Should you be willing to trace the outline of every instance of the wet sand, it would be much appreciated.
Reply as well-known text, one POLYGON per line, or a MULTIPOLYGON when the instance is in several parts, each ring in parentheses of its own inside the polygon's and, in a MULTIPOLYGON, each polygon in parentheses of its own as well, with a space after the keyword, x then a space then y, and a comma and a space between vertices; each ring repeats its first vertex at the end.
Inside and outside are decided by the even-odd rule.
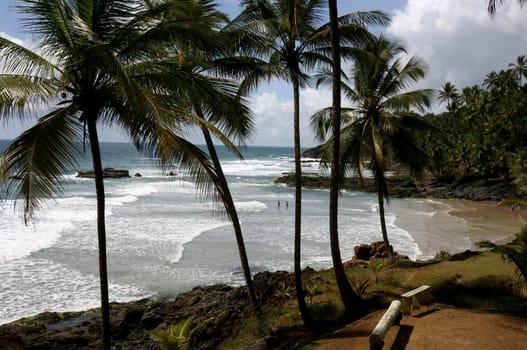
MULTIPOLYGON (((438 252, 443 251, 454 253, 464 251, 468 249, 477 249, 476 243, 483 240, 487 240, 498 243, 506 243, 512 241, 516 235, 527 222, 527 208, 514 210, 509 206, 503 206, 497 202, 483 201, 479 202, 463 200, 439 200, 423 199, 421 203, 422 211, 416 209, 416 202, 408 203, 407 199, 392 203, 393 211, 397 213, 396 225, 407 230, 418 244, 422 254, 418 259, 424 259, 433 258, 438 252)), ((417 205, 419 209, 419 200, 417 205)))

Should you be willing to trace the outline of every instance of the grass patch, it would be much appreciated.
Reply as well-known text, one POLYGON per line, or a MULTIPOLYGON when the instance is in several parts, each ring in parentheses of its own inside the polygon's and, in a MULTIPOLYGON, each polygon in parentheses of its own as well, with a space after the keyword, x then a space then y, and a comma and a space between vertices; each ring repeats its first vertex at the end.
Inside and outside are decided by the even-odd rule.
MULTIPOLYGON (((515 314, 527 313, 526 299, 515 294, 524 289, 525 285, 519 282, 514 273, 515 269, 511 263, 502 259, 500 254, 488 251, 457 260, 452 258, 425 264, 412 263, 404 264, 393 267, 387 265, 382 270, 375 273, 367 266, 358 265, 345 267, 349 281, 359 281, 370 280, 364 294, 364 300, 370 310, 385 308, 392 300, 400 298, 402 293, 425 284, 431 286, 431 294, 434 302, 461 307, 515 314)), ((276 349, 310 349, 323 330, 311 331, 303 326, 297 307, 296 296, 263 305, 269 319, 278 332, 287 336, 276 349)), ((303 285, 317 285, 317 292, 312 294, 312 304, 307 305, 316 320, 338 321, 344 312, 332 269, 313 272, 303 285)), ((223 350, 248 348, 249 344, 254 344, 260 337, 256 321, 252 315, 247 315, 232 337, 226 340, 218 349, 223 350)))

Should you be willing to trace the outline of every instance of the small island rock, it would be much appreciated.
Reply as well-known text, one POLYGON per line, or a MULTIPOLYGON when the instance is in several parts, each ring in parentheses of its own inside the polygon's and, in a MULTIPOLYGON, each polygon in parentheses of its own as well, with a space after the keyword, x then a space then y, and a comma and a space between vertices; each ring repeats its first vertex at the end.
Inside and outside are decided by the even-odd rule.
MULTIPOLYGON (((129 172, 128 170, 122 169, 106 168, 104 169, 103 170, 103 177, 106 178, 117 178, 130 177, 129 172)), ((77 177, 84 178, 95 178, 95 175, 93 171, 84 171, 86 172, 79 171, 77 175, 77 177)))

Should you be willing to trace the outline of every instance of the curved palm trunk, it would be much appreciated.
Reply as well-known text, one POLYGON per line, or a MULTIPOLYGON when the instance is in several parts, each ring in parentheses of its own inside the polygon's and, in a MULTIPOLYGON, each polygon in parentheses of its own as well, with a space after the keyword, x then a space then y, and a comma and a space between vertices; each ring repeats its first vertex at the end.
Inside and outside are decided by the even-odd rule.
POLYGON ((363 304, 361 299, 353 290, 346 276, 341 257, 338 232, 338 207, 339 187, 341 182, 340 157, 340 135, 341 113, 341 99, 340 50, 338 30, 338 17, 336 0, 329 0, 329 6, 330 20, 332 39, 332 52, 333 68, 332 77, 333 79, 332 104, 333 156, 333 160, 331 168, 330 198, 329 207, 330 214, 329 219, 330 243, 333 266, 339 290, 345 309, 346 316, 352 318, 362 314, 363 310, 363 304))
POLYGON ((302 281, 301 258, 301 219, 302 197, 302 184, 300 140, 299 113, 299 84, 297 78, 293 78, 294 98, 294 147, 295 169, 295 197, 294 250, 294 262, 295 286, 299 311, 303 321, 306 326, 314 326, 315 323, 310 313, 305 299, 302 281))
POLYGON ((218 189, 221 194, 227 212, 232 222, 244 276, 246 283, 250 300, 253 306, 258 322, 260 330, 266 339, 274 338, 276 334, 274 330, 268 321, 263 311, 257 298, 246 251, 240 223, 234 202, 214 145, 210 133, 207 129, 202 128, 202 132, 204 136, 208 150, 218 177, 218 189))
POLYGON ((389 243, 386 225, 385 219, 384 200, 385 186, 384 175, 384 171, 376 171, 376 176, 375 174, 379 208, 379 213, 382 233, 384 245, 386 250, 389 262, 392 263, 395 261, 394 258, 391 245, 389 243))
POLYGON ((84 118, 87 122, 95 180, 97 204, 97 225, 98 243, 99 265, 100 288, 101 298, 102 329, 103 347, 104 350, 111 350, 111 344, 108 285, 106 246, 105 211, 105 196, 103 176, 103 170, 102 163, 95 118, 88 117, 84 118))

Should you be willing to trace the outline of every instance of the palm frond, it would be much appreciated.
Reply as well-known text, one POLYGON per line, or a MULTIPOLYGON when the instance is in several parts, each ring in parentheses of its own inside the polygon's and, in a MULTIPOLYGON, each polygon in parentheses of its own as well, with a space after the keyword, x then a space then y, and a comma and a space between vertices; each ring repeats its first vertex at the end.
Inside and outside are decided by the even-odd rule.
POLYGON ((198 147, 176 134, 169 128, 160 128, 157 137, 149 139, 149 142, 144 144, 142 150, 154 157, 159 159, 162 165, 171 165, 187 169, 189 174, 192 178, 203 200, 207 202, 211 201, 217 205, 219 210, 222 204, 222 197, 218 190, 222 186, 219 186, 219 178, 217 173, 207 154, 198 147))
POLYGON ((32 115, 37 111, 41 110, 43 105, 57 101, 55 93, 59 88, 58 81, 31 76, 19 75, 6 75, 0 74, 0 119, 7 119, 16 117, 23 118, 32 115))
POLYGON ((23 213, 26 222, 33 217, 35 210, 39 208, 43 200, 51 198, 55 194, 61 191, 61 175, 74 172, 77 157, 80 151, 78 142, 81 138, 83 128, 78 119, 71 115, 69 109, 58 109, 41 118, 36 125, 29 129, 16 139, 8 146, 3 155, 4 177, 7 177, 5 190, 8 196, 24 202, 23 213))
POLYGON ((53 78, 56 74, 60 73, 60 69, 54 64, 37 53, 21 45, 0 36, 0 60, 3 64, 2 71, 5 73, 17 75, 29 75, 44 78, 53 78))
POLYGON ((420 112, 425 112, 431 105, 431 98, 435 91, 432 89, 421 89, 419 90, 408 91, 391 97, 387 99, 383 102, 383 106, 388 110, 395 111, 409 111, 413 108, 417 109, 420 112))

